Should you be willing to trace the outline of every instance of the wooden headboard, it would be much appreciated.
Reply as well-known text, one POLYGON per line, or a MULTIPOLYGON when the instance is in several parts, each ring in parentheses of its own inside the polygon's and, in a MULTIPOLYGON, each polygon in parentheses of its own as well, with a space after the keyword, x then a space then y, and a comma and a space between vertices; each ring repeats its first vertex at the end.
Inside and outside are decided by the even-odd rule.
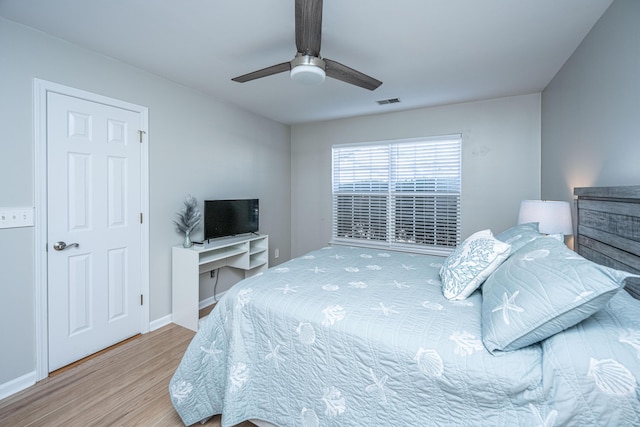
MULTIPOLYGON (((577 237, 575 241, 575 250, 585 258, 603 265, 631 272, 640 275, 640 186, 622 186, 618 187, 594 187, 574 188, 574 194, 578 197, 577 204, 577 237)), ((640 279, 627 279, 627 291, 636 298, 640 300, 640 279)))

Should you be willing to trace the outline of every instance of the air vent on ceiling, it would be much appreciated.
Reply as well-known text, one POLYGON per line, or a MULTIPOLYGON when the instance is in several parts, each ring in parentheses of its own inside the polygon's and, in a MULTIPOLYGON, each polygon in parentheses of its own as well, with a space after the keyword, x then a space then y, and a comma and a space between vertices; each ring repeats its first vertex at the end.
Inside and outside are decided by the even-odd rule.
POLYGON ((380 105, 392 104, 401 102, 399 98, 388 98, 390 99, 379 100, 376 102, 380 105))

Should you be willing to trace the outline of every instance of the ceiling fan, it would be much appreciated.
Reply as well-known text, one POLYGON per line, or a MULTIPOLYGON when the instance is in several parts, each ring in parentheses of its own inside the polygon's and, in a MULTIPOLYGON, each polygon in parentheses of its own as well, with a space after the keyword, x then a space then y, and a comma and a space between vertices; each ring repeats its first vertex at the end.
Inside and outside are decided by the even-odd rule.
POLYGON ((307 84, 319 84, 323 82, 326 76, 373 91, 382 84, 382 82, 365 74, 332 60, 320 57, 320 51, 322 31, 322 0, 295 0, 295 39, 297 50, 295 57, 290 61, 278 64, 233 78, 232 80, 242 83, 283 72, 290 71, 291 79, 307 84))

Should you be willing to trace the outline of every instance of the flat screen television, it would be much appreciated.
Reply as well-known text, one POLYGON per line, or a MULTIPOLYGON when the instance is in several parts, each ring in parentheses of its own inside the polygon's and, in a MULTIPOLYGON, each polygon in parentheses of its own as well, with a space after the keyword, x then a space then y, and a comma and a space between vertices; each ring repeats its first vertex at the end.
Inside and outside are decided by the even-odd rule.
POLYGON ((207 240, 222 237, 258 232, 259 228, 259 199, 236 199, 232 200, 204 200, 204 239, 207 240))

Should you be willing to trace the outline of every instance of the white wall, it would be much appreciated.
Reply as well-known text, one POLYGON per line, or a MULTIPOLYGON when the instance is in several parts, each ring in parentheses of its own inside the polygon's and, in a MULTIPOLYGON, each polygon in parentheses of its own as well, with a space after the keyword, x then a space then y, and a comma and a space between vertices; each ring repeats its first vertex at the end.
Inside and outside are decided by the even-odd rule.
POLYGON ((461 133, 463 137, 462 166, 462 239, 484 227, 499 232, 515 224, 521 199, 540 197, 540 93, 492 100, 348 119, 296 125, 291 129, 292 171, 292 255, 296 256, 327 245, 331 237, 331 148, 333 144, 373 141, 461 133))
POLYGON ((546 199, 571 201, 574 187, 636 185, 640 184, 640 0, 615 0, 569 59, 542 93, 542 197, 546 199))
MULTIPOLYGON (((261 232, 269 234, 272 248, 280 248, 280 259, 269 259, 272 264, 290 258, 290 127, 242 111, 197 92, 130 66, 0 18, 0 206, 34 206, 34 146, 32 134, 33 79, 38 78, 149 107, 150 220, 150 321, 171 314, 170 254, 172 245, 181 244, 182 236, 176 233, 172 222, 186 195, 191 193, 201 200, 206 198, 259 197, 261 202, 261 232)), ((0 369, 0 385, 34 371, 35 367, 33 228, 0 230, 0 369)), ((226 289, 222 281, 218 290, 226 289)))

